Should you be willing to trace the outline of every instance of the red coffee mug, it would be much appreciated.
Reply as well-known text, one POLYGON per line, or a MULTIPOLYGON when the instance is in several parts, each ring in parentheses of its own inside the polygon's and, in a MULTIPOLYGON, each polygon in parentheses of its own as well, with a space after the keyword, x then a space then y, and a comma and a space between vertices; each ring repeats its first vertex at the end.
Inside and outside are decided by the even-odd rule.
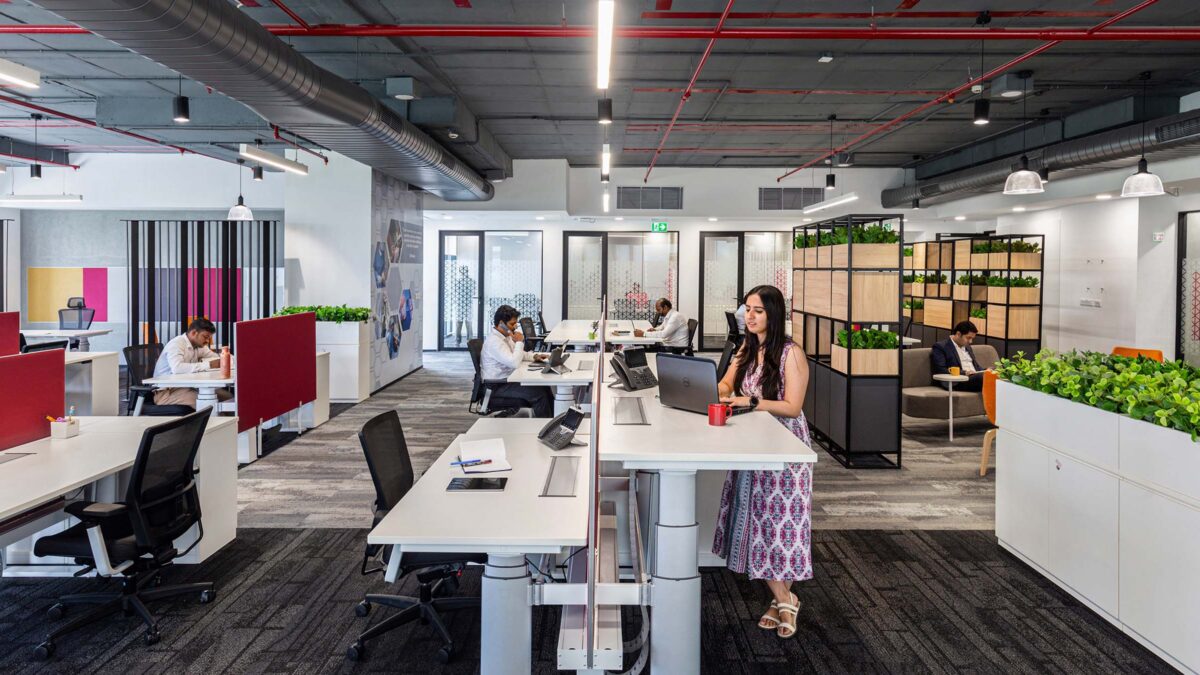
POLYGON ((730 406, 722 403, 713 403, 708 406, 708 421, 711 426, 724 426, 731 412, 730 406))

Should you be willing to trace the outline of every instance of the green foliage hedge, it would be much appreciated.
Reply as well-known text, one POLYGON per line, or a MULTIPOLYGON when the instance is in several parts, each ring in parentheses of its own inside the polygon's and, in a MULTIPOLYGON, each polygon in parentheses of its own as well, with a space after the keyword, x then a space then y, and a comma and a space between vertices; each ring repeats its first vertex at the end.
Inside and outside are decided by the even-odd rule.
POLYGON ((278 316, 296 314, 308 312, 316 313, 316 320, 339 323, 346 322, 360 322, 368 320, 370 316, 370 309, 365 307, 349 307, 345 305, 337 306, 325 306, 293 306, 285 307, 274 315, 278 316))
POLYGON ((1036 287, 1040 280, 1036 277, 1005 277, 992 275, 994 276, 987 277, 986 282, 988 286, 999 287, 1036 287))
POLYGON ((1180 361, 1157 362, 1143 357, 1131 358, 1091 352, 1070 352, 1059 355, 1044 349, 1032 359, 1026 359, 1019 353, 1016 359, 1003 359, 995 365, 998 376, 1017 385, 1190 434, 1193 441, 1200 441, 1200 370, 1180 361))
POLYGON ((1010 251, 1014 253, 1036 253, 1040 252, 1040 246, 1036 243, 1019 240, 993 240, 995 241, 975 244, 972 247, 972 253, 1004 253, 1010 251))
POLYGON ((860 349, 895 349, 899 347, 899 336, 895 333, 871 329, 866 329, 850 331, 844 329, 837 332, 836 343, 843 348, 860 349))
MULTIPOLYGON (((827 230, 806 234, 798 233, 794 235, 793 248, 802 249, 817 246, 829 246, 849 243, 845 227, 836 227, 831 230, 827 230)), ((888 226, 881 224, 872 225, 853 225, 852 230, 852 239, 854 244, 865 244, 869 243, 884 244, 894 244, 899 243, 899 234, 888 226)))
POLYGON ((976 308, 969 311, 969 317, 976 318, 987 319, 987 308, 976 308))
POLYGON ((903 257, 912 257, 914 254, 914 249, 911 247, 905 247, 903 250, 903 257))
POLYGON ((924 308, 924 303, 923 299, 917 299, 909 299, 904 301, 904 307, 908 309, 915 310, 919 310, 924 308))
POLYGON ((959 285, 970 285, 981 286, 988 285, 988 278, 984 275, 970 275, 964 274, 959 276, 956 283, 959 285))

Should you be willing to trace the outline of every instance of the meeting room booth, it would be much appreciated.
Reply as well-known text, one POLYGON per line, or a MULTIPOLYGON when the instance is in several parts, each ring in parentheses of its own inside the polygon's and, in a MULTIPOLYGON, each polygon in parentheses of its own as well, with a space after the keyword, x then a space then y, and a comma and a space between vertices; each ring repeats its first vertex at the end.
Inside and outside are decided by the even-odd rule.
POLYGON ((679 255, 679 233, 674 231, 660 232, 612 232, 564 231, 563 256, 563 319, 593 319, 601 315, 603 298, 609 298, 608 318, 615 320, 644 320, 650 318, 656 299, 664 297, 678 303, 679 255))
POLYGON ((725 312, 735 312, 746 292, 759 285, 773 285, 784 293, 787 313, 791 311, 791 236, 789 232, 720 231, 714 232, 700 232, 699 290, 700 294, 698 321, 700 325, 698 349, 721 350, 730 329, 725 312))
POLYGON ((495 310, 502 305, 509 305, 519 309, 521 316, 536 318, 542 309, 542 231, 441 231, 439 239, 438 349, 443 350, 465 350, 469 339, 485 337, 495 310))

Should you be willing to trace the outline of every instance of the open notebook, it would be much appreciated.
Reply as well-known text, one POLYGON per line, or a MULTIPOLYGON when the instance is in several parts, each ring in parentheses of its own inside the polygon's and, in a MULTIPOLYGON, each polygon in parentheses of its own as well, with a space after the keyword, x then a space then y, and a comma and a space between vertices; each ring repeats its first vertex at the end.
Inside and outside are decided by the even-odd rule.
POLYGON ((511 471, 512 467, 507 460, 504 442, 501 438, 460 441, 459 461, 484 460, 491 460, 488 464, 462 467, 464 473, 469 474, 489 473, 511 471))

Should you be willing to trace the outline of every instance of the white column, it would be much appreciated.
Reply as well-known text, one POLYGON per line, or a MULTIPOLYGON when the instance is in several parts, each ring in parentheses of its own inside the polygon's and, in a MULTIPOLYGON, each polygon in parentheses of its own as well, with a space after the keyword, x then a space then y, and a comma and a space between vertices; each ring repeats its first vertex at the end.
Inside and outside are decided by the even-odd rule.
POLYGON ((554 387, 555 392, 554 399, 554 413, 557 415, 567 411, 574 403, 574 385, 559 385, 554 387))
POLYGON ((659 474, 659 488, 658 521, 655 525, 656 563, 652 576, 653 580, 651 627, 651 672, 657 675, 696 674, 700 672, 700 608, 701 584, 698 566, 697 540, 698 526, 695 515, 696 470, 661 470, 659 474))
POLYGON ((531 670, 532 631, 529 595, 530 575, 523 555, 509 555, 489 554, 482 581, 481 675, 527 675, 531 670))

